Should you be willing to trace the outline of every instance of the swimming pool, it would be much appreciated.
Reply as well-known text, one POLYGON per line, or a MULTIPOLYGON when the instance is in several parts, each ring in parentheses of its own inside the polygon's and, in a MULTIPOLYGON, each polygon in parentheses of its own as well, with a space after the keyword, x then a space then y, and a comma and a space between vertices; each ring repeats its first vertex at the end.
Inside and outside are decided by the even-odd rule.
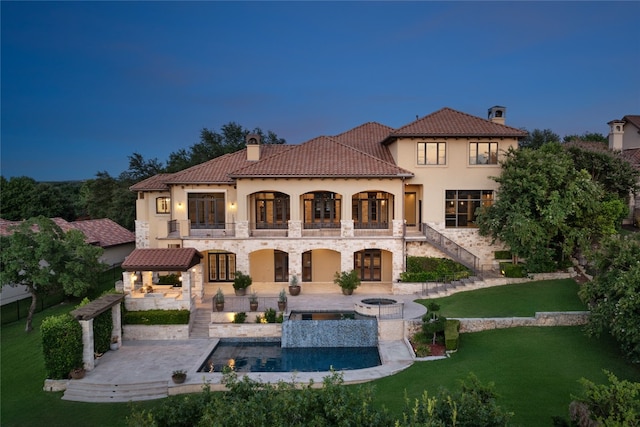
POLYGON ((323 372, 331 369, 340 370, 348 370, 368 368, 381 365, 381 361, 377 347, 312 347, 282 348, 280 341, 261 340, 223 339, 218 344, 197 372, 221 372, 225 366, 237 372, 323 372))

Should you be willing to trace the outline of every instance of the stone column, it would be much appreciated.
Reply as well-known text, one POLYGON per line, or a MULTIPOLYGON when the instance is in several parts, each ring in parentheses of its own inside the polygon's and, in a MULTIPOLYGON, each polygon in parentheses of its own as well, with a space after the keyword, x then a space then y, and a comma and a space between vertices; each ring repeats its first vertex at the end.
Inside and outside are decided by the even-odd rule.
POLYGON ((95 349, 94 348, 93 320, 93 318, 88 320, 81 320, 79 321, 82 328, 83 356, 83 366, 87 372, 95 368, 94 356, 95 349))
POLYGON ((114 338, 116 338, 118 347, 119 349, 122 345, 122 336, 121 313, 121 308, 120 304, 116 304, 111 308, 112 320, 112 343, 114 338))

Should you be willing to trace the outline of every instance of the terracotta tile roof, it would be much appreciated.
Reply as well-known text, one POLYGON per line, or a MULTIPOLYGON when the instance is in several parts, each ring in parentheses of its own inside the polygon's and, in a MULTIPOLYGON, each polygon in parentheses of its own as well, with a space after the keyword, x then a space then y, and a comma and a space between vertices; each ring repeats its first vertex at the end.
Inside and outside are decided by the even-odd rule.
POLYGON ((622 156, 626 159, 638 169, 640 169, 640 148, 635 148, 637 149, 629 149, 625 150, 622 152, 622 156))
MULTIPOLYGON (((61 218, 57 217, 51 219, 65 232, 75 229, 81 231, 85 236, 85 242, 89 244, 97 245, 104 248, 135 242, 135 234, 109 219, 103 219, 80 221, 69 222, 61 218)), ((10 235, 12 232, 11 227, 19 225, 22 221, 16 221, 0 220, 0 235, 10 235)))
POLYGON ((270 157, 233 172, 230 176, 236 178, 259 177, 388 177, 413 176, 413 173, 403 169, 390 162, 385 161, 345 144, 341 143, 330 137, 319 137, 299 145, 292 149, 270 157))
POLYGON ((389 151, 382 143, 393 130, 393 128, 374 122, 369 122, 333 137, 337 141, 379 158, 388 162, 394 163, 394 160, 389 151))
POLYGON ((525 137, 528 132, 500 124, 445 107, 444 108, 397 129, 389 135, 385 142, 386 143, 400 137, 445 137, 449 136, 468 137, 525 137))
POLYGON ((125 260, 122 265, 123 269, 129 271, 186 271, 190 268, 200 263, 202 256, 196 249, 192 248, 147 249, 135 249, 125 260))
POLYGON ((69 224, 74 228, 84 233, 88 240, 95 241, 100 247, 105 248, 123 244, 135 243, 135 234, 108 218, 79 221, 75 221, 69 224))
POLYGON ((173 174, 166 173, 162 173, 153 176, 137 183, 128 188, 133 191, 168 191, 168 187, 166 184, 167 179, 169 179, 173 174))
MULTIPOLYGON (((230 178, 229 174, 234 171, 239 169, 257 163, 254 161, 248 161, 246 148, 239 151, 218 157, 203 163, 173 174, 166 182, 170 184, 194 183, 219 184, 231 184, 235 181, 230 178)), ((289 150, 295 145, 271 144, 265 144, 261 146, 260 162, 267 158, 289 150)))

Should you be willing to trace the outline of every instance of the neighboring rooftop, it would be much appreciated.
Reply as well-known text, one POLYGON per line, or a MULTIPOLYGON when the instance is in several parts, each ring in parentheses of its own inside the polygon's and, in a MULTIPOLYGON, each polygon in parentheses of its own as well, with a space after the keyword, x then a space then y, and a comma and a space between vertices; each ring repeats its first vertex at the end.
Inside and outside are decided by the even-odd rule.
POLYGON ((136 271, 140 270, 149 271, 186 271, 190 268, 200 263, 202 256, 195 248, 171 248, 151 249, 146 248, 142 249, 136 249, 128 256, 122 264, 122 268, 127 271, 136 271))

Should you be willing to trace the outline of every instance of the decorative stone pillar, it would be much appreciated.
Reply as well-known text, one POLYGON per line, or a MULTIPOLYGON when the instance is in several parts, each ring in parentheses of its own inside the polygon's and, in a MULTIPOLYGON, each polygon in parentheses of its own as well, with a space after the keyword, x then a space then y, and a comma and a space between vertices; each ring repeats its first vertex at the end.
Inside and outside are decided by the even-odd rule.
POLYGON ((183 301, 188 301, 190 307, 191 303, 191 278, 192 274, 191 270, 186 270, 188 271, 181 272, 182 284, 182 295, 183 301))
POLYGON ((192 277, 193 283, 193 293, 196 298, 198 298, 198 302, 202 302, 204 297, 204 293, 203 272, 202 265, 199 264, 193 267, 193 273, 192 277))
POLYGON ((392 221, 393 233, 393 237, 403 237, 404 235, 404 225, 405 221, 403 220, 395 219, 393 220, 392 221))
POLYGON ((240 220, 235 223, 235 236, 238 238, 249 238, 249 222, 245 220, 240 221, 240 220))
POLYGON ((118 348, 122 347, 122 336, 121 313, 121 308, 120 304, 116 304, 111 308, 112 322, 112 344, 116 338, 118 348))
POLYGON ((342 220, 341 221, 341 235, 343 238, 346 237, 353 237, 354 235, 354 221, 351 219, 344 219, 342 220))
POLYGON ((123 272, 123 288, 125 293, 129 292, 130 294, 133 290, 134 282, 133 276, 136 274, 134 272, 124 271, 123 272))
POLYGON ((302 237, 302 221, 296 220, 289 220, 288 223, 288 237, 298 238, 302 237))
POLYGON ((88 320, 79 320, 82 330, 83 356, 83 365, 84 369, 88 371, 92 370, 95 366, 94 357, 94 343, 93 322, 93 318, 88 320))

